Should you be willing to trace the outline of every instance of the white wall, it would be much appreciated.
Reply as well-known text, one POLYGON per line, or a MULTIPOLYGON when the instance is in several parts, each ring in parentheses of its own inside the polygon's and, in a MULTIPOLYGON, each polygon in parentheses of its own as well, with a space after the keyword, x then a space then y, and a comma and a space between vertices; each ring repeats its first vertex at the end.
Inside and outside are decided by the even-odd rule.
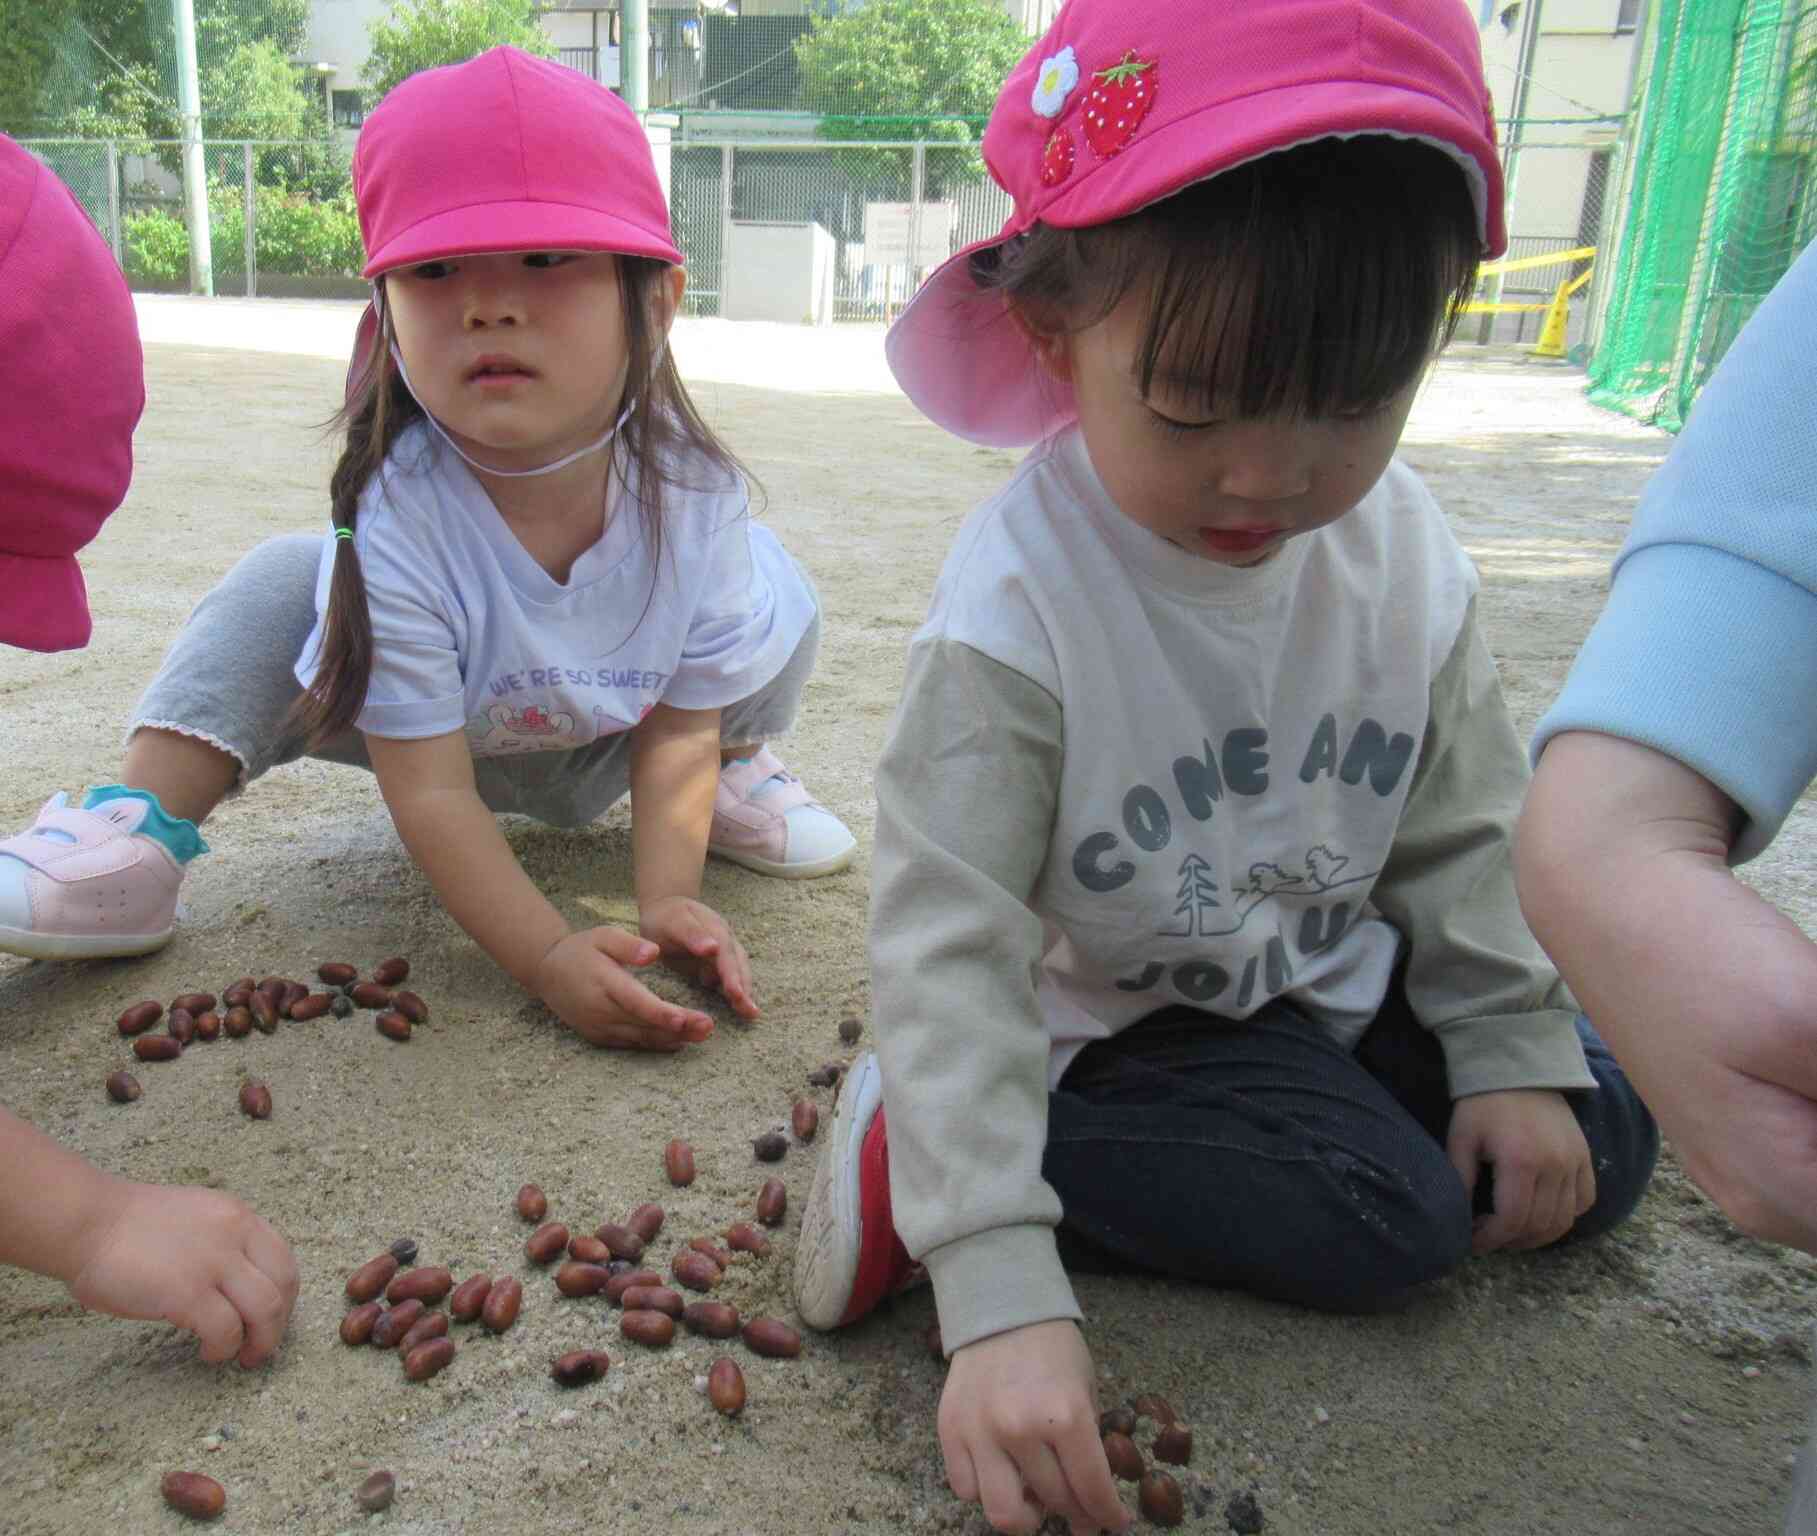
MULTIPOLYGON (((1623 7, 1619 0, 1488 0, 1489 22, 1481 28, 1485 71, 1501 124, 1510 116, 1517 77, 1524 6, 1542 2, 1542 22, 1523 114, 1528 119, 1558 119, 1620 114, 1624 109, 1637 32, 1617 30, 1623 7)), ((1576 236, 1595 152, 1615 143, 1618 124, 1529 124, 1523 130, 1523 148, 1517 168, 1508 228, 1515 235, 1576 236)), ((1481 21, 1486 0, 1467 0, 1481 21)))
POLYGON ((368 27, 371 21, 389 12, 389 0, 313 0, 304 52, 309 61, 336 65, 337 71, 331 82, 332 88, 355 89, 368 54, 368 27))

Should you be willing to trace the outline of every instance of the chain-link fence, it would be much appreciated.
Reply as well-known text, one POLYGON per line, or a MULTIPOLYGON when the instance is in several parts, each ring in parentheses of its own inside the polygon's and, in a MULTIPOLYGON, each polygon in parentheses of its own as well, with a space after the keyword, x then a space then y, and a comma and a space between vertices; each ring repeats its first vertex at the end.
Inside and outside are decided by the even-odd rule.
MULTIPOLYGON (((943 142, 695 141, 674 144, 667 149, 673 227, 689 266, 688 311, 695 314, 819 323, 886 320, 905 303, 924 274, 966 243, 994 234, 1009 216, 1009 199, 989 179, 975 148, 943 142)), ((316 143, 203 143, 215 292, 273 295, 357 293, 362 255, 346 160, 316 143)), ((109 242, 134 288, 190 291, 189 244, 179 141, 30 140, 27 145, 71 186, 109 242)))
MULTIPOLYGON (((324 142, 207 141, 198 150, 207 191, 213 288, 218 292, 325 295, 353 293, 363 256, 346 155, 324 142)), ((23 142, 69 186, 111 246, 131 285, 140 290, 188 292, 199 285, 192 273, 188 218, 182 187, 184 144, 177 140, 118 141, 36 139, 23 142)))
POLYGON ((691 313, 795 321, 886 321, 908 300, 922 276, 967 243, 995 233, 1009 216, 1010 200, 988 178, 975 149, 919 142, 827 144, 805 141, 756 144, 694 140, 675 147, 672 162, 672 205, 676 237, 689 261, 691 313))
MULTIPOLYGON (((991 181, 973 144, 917 140, 872 140, 686 138, 656 150, 669 178, 674 235, 688 259, 688 313, 791 323, 886 322, 906 303, 921 279, 958 249, 998 231, 1010 214, 1010 199, 991 181)), ((202 146, 216 293, 356 295, 362 255, 345 153, 319 142, 209 141, 202 146)), ((1619 178, 1616 146, 1542 140, 1522 145, 1509 256, 1486 278, 1460 339, 1534 343, 1561 288, 1584 274, 1586 262, 1557 255, 1599 245, 1619 178)), ((179 141, 28 140, 79 196, 137 289, 187 291, 192 287, 179 141)), ((1585 288, 1565 307, 1567 346, 1584 335, 1585 288)))

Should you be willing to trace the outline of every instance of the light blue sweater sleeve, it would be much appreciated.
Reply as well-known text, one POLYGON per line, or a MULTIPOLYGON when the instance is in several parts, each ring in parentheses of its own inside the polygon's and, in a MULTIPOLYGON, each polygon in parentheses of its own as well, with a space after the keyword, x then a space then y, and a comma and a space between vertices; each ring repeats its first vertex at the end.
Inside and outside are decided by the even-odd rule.
POLYGON ((1535 761, 1552 734, 1588 729, 1636 741, 1683 762, 1733 798, 1747 818, 1729 858, 1737 865, 1765 849, 1817 768, 1817 247, 1810 247, 1764 301, 1703 390, 1680 439, 1648 485, 1615 566, 1611 593, 1557 700, 1537 727, 1532 749, 1535 761))

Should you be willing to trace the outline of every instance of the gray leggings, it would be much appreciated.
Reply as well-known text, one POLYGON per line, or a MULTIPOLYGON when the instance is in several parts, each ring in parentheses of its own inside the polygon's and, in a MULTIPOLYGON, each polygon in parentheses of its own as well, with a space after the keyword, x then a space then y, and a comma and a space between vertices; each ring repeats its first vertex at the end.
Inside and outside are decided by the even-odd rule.
MULTIPOLYGON (((196 607, 134 711, 128 734, 149 726, 196 737, 233 755, 241 768, 232 795, 269 769, 305 756, 371 769, 361 734, 353 730, 306 755, 301 738, 286 728, 287 713, 301 692, 292 669, 315 623, 315 592, 322 542, 318 534, 275 537, 247 554, 196 607)), ((475 780, 482 799, 493 812, 523 814, 556 826, 584 826, 614 804, 629 788, 629 733, 618 733, 575 750, 475 759, 475 780)), ((754 695, 725 707, 721 721, 721 740, 730 746, 764 741, 784 733, 792 723, 818 651, 819 611, 781 672, 754 695)))

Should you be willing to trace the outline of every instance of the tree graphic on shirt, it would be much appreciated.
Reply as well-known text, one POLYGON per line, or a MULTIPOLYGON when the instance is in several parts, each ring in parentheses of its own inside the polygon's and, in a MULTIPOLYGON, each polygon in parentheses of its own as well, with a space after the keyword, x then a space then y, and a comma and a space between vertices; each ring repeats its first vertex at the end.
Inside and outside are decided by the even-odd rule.
POLYGON ((1211 864, 1197 853, 1189 853, 1179 866, 1180 881, 1174 915, 1184 920, 1181 927, 1162 930, 1166 934, 1182 937, 1205 934, 1205 912, 1221 905, 1217 894, 1220 888, 1215 878, 1211 864))

